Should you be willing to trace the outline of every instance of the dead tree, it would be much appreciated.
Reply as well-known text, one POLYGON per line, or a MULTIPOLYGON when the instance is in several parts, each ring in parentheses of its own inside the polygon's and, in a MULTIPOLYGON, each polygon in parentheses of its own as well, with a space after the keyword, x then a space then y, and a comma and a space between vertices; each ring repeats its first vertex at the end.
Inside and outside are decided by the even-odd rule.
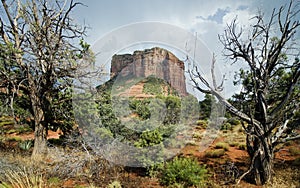
POLYGON ((0 35, 1 46, 14 49, 7 54, 7 59, 14 62, 10 68, 6 69, 2 69, 2 77, 8 72, 18 78, 18 82, 7 78, 7 83, 17 84, 22 93, 28 95, 31 105, 35 128, 34 132, 35 136, 33 156, 38 156, 45 152, 47 132, 49 125, 49 118, 47 114, 50 105, 61 102, 53 98, 58 91, 63 91, 71 86, 77 70, 80 70, 83 63, 78 63, 89 50, 89 46, 81 40, 85 35, 86 28, 82 27, 75 23, 71 16, 72 10, 82 3, 67 0, 63 1, 57 0, 52 1, 44 0, 36 0, 28 1, 14 0, 10 1, 6 0, 1 0, 0 35))
POLYGON ((291 1, 287 6, 283 6, 277 10, 274 9, 268 22, 261 13, 254 17, 256 23, 252 26, 252 30, 249 34, 243 29, 238 27, 236 20, 229 24, 225 30, 224 34, 219 36, 220 41, 224 46, 224 55, 236 63, 246 63, 248 68, 251 85, 251 89, 248 94, 251 95, 251 100, 254 108, 246 112, 236 108, 223 97, 220 92, 220 87, 216 85, 216 80, 214 74, 215 57, 212 62, 212 73, 213 85, 207 82, 196 66, 189 71, 190 77, 194 84, 196 89, 202 92, 214 95, 227 109, 231 113, 247 123, 247 126, 243 126, 247 135, 247 150, 251 159, 251 163, 248 171, 242 175, 238 182, 247 174, 251 174, 254 180, 257 185, 265 184, 271 178, 273 171, 274 153, 278 144, 290 140, 300 138, 299 134, 293 135, 291 129, 294 128, 290 123, 290 119, 296 111, 299 111, 299 88, 300 66, 299 59, 295 56, 299 55, 299 48, 296 48, 297 42, 294 35, 300 24, 298 19, 300 8, 291 1), (285 83, 278 83, 279 77, 278 71, 284 71, 288 75, 284 80, 285 83), (294 56, 295 60, 287 59, 294 56), (281 92, 276 94, 275 90, 281 92))

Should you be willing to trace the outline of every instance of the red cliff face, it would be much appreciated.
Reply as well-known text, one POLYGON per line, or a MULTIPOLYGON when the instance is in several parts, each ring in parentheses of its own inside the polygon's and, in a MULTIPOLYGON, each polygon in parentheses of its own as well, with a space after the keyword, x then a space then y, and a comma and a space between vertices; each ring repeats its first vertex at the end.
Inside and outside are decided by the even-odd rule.
POLYGON ((147 49, 143 51, 135 51, 133 54, 115 55, 112 57, 111 68, 111 78, 117 75, 124 76, 128 76, 143 77, 154 76, 158 78, 162 79, 169 83, 179 94, 183 95, 187 95, 185 80, 184 71, 184 63, 181 61, 174 55, 170 52, 166 50, 161 48, 156 47, 151 49, 147 49))

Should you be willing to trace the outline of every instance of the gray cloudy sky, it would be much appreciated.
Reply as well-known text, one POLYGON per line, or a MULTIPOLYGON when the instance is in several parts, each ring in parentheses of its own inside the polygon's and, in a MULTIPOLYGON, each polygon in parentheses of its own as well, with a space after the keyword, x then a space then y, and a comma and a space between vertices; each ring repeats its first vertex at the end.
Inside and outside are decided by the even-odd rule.
MULTIPOLYGON (((113 31, 123 26, 139 22, 152 21, 171 24, 179 27, 193 34, 197 33, 197 37, 207 46, 209 50, 217 55, 218 65, 220 70, 227 75, 228 80, 233 77, 235 68, 228 63, 223 62, 221 51, 222 47, 218 40, 218 34, 222 34, 224 27, 236 17, 241 25, 246 27, 251 23, 249 19, 255 15, 260 9, 266 16, 270 15, 273 8, 277 8, 289 2, 284 0, 196 0, 111 0, 82 0, 86 7, 79 7, 74 12, 77 22, 84 23, 90 27, 86 40, 91 44, 95 44, 105 36, 113 31)), ((233 89, 229 89, 226 95, 228 97, 233 93, 233 89)), ((228 85, 232 85, 232 81, 226 81, 228 85)))

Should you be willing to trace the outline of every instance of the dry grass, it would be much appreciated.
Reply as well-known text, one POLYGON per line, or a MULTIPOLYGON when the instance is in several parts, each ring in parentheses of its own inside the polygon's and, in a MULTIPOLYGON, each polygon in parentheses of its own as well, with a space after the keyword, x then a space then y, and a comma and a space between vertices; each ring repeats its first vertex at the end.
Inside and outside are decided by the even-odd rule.
POLYGON ((96 187, 97 183, 101 186, 109 184, 113 180, 118 178, 123 171, 122 167, 113 164, 96 155, 92 155, 85 151, 80 149, 71 149, 66 151, 62 148, 53 147, 48 149, 48 154, 41 160, 37 161, 33 161, 30 155, 24 156, 23 153, 0 153, 0 183, 3 182, 0 188, 7 188, 14 187, 19 188, 62 187, 65 181, 71 179, 79 180, 85 183, 94 182, 96 185, 91 187, 96 187), (5 181, 6 185, 3 185, 5 181))
POLYGON ((229 144, 224 142, 218 142, 215 147, 217 149, 224 149, 226 151, 230 150, 229 149, 229 144))
POLYGON ((23 188, 41 188, 48 187, 46 181, 44 181, 44 177, 43 177, 42 173, 39 172, 32 169, 33 168, 28 168, 24 167, 23 169, 11 170, 5 170, 5 176, 3 182, 6 182, 1 185, 4 187, 23 188))
POLYGON ((206 152, 205 153, 205 157, 212 158, 218 158, 224 155, 225 155, 225 150, 223 149, 213 149, 215 150, 210 150, 206 152))
POLYGON ((272 180, 262 187, 265 188, 299 188, 300 186, 300 171, 298 168, 294 168, 288 167, 286 168, 276 169, 275 172, 275 174, 272 180))

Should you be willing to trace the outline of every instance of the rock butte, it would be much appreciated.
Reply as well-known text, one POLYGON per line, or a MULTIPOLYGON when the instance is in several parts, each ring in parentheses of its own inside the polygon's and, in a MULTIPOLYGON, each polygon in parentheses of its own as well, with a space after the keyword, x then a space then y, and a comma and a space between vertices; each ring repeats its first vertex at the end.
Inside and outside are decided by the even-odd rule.
POLYGON ((144 51, 136 51, 132 54, 113 55, 111 63, 111 78, 115 77, 116 75, 124 77, 129 76, 127 75, 138 77, 145 77, 154 76, 164 80, 172 86, 180 95, 185 96, 187 95, 184 71, 184 63, 180 60, 172 53, 164 49, 157 47, 149 49, 145 49, 144 51))

